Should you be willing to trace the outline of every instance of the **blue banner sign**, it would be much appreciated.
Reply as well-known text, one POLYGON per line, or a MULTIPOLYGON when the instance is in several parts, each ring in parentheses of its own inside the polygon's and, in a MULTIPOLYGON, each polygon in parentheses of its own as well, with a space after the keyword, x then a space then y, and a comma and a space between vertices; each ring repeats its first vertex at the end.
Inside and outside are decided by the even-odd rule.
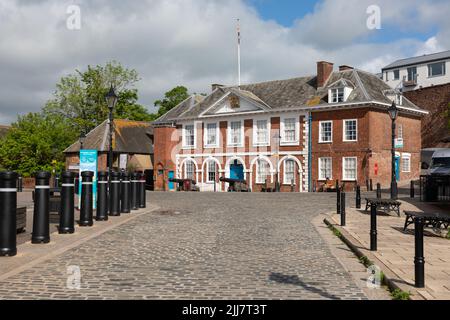
POLYGON ((93 208, 96 209, 97 199, 97 180, 98 154, 97 150, 80 150, 80 166, 79 177, 80 181, 79 186, 79 192, 80 196, 79 201, 79 208, 81 208, 81 190, 82 186, 81 182, 82 180, 81 173, 88 171, 94 172, 93 183, 93 208))

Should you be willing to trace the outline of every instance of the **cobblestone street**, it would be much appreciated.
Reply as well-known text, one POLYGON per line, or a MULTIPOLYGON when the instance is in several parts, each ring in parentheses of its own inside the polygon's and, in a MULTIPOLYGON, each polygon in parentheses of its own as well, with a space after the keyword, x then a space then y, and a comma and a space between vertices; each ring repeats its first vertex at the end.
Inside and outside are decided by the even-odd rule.
POLYGON ((334 256, 311 222, 315 216, 335 209, 335 196, 328 194, 255 194, 161 193, 152 193, 147 196, 151 202, 161 208, 157 211, 140 216, 73 249, 0 282, 0 299, 16 298, 21 299, 366 299, 364 294, 334 256), (67 266, 79 266, 81 271, 81 290, 71 290, 67 288, 67 266))

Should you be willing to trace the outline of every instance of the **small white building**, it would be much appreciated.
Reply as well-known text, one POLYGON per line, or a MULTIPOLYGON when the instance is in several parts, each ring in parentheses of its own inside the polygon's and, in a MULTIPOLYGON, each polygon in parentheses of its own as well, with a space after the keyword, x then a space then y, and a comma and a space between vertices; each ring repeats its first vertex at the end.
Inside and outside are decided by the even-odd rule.
POLYGON ((384 81, 393 88, 397 88, 405 92, 428 87, 450 83, 450 50, 448 51, 416 57, 399 60, 387 66, 382 69, 382 76, 384 81))

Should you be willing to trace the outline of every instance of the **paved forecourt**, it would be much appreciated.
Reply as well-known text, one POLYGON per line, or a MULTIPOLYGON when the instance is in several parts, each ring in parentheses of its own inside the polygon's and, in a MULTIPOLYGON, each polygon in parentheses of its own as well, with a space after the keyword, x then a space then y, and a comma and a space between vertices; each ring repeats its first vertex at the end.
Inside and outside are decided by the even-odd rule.
POLYGON ((2 279, 0 283, 0 298, 37 299, 366 299, 365 295, 331 252, 329 247, 321 237, 311 221, 321 213, 333 211, 335 207, 335 195, 329 194, 271 194, 149 193, 148 200, 161 209, 137 217, 65 252, 38 263, 27 269, 2 279), (73 283, 73 266, 80 269, 81 289, 69 289, 67 285, 73 283))

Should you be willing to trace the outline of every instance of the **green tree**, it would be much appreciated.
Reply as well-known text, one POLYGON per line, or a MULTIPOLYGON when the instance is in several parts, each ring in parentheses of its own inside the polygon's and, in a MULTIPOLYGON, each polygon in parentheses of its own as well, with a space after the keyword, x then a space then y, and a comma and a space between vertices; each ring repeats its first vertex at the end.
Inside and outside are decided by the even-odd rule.
POLYGON ((120 63, 113 61, 103 66, 98 65, 94 67, 88 66, 87 70, 82 72, 78 70, 73 74, 63 77, 56 86, 56 90, 53 99, 48 101, 43 110, 46 115, 56 115, 61 116, 69 120, 75 130, 88 132, 103 122, 108 116, 109 111, 105 101, 105 96, 112 84, 115 87, 118 97, 118 102, 114 111, 114 117, 118 119, 126 119, 140 121, 150 121, 152 118, 151 114, 141 105, 137 104, 138 96, 138 92, 134 85, 140 80, 137 71, 123 67, 120 63))
POLYGON ((37 171, 43 170, 48 171, 52 171, 52 169, 61 170, 64 168, 64 154, 61 152, 77 139, 78 134, 64 117, 52 115, 44 115, 40 113, 30 113, 24 116, 19 116, 18 121, 12 125, 11 129, 4 138, 0 142, 0 166, 19 173, 26 177, 30 177, 37 171))
POLYGON ((158 100, 154 102, 155 107, 159 107, 157 114, 154 115, 154 118, 157 119, 164 115, 189 97, 188 89, 183 86, 178 86, 165 93, 165 98, 162 100, 158 100))

